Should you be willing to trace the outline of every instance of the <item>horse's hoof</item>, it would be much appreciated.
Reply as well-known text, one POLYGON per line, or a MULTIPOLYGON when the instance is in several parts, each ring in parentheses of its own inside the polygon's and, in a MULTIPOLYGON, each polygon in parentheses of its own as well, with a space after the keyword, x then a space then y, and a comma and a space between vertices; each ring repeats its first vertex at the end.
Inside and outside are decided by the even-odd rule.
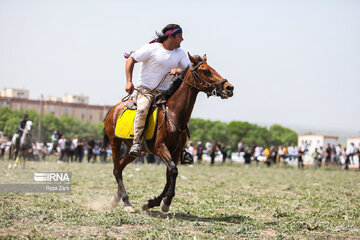
POLYGON ((134 208, 133 210, 132 206, 125 206, 124 208, 125 212, 130 213, 135 213, 134 208))
POLYGON ((8 169, 11 169, 12 167, 12 165, 10 163, 8 166, 8 169))
POLYGON ((17 168, 17 164, 15 163, 13 166, 13 168, 17 168))
POLYGON ((111 200, 111 207, 115 208, 116 207, 119 205, 119 201, 116 200, 115 196, 113 196, 111 200))
POLYGON ((166 205, 162 199, 160 206, 161 210, 164 212, 168 212, 170 207, 171 206, 166 205))
POLYGON ((146 211, 151 208, 149 207, 148 203, 147 203, 143 205, 142 208, 143 211, 146 211))

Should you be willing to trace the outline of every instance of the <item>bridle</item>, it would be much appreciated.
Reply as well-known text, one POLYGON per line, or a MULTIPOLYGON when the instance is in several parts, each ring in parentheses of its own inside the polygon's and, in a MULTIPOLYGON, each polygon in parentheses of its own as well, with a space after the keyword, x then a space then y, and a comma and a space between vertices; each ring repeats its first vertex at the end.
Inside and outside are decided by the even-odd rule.
MULTIPOLYGON (((202 86, 203 85, 209 90, 203 92, 205 92, 206 93, 208 97, 213 96, 220 96, 220 93, 218 89, 218 86, 228 81, 226 80, 228 79, 224 79, 214 84, 208 82, 196 71, 202 64, 206 63, 205 61, 201 61, 195 66, 190 66, 190 70, 192 75, 197 81, 202 82, 202 86)), ((187 84, 194 88, 195 88, 200 91, 203 91, 198 87, 184 80, 183 81, 187 84)))

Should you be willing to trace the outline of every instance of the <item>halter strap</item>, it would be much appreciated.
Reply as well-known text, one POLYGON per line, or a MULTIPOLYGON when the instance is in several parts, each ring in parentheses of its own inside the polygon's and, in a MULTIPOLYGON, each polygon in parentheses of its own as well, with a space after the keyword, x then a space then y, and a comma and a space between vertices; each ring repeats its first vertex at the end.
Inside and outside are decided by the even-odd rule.
MULTIPOLYGON (((208 97, 213 96, 217 96, 219 95, 218 91, 217 86, 225 82, 227 82, 227 79, 224 79, 214 84, 212 84, 208 82, 196 71, 198 67, 207 62, 204 61, 202 61, 197 64, 197 65, 193 67, 192 65, 190 68, 190 70, 194 78, 206 84, 206 86, 204 86, 210 90, 205 92, 206 93, 208 97)), ((198 89, 196 90, 203 91, 198 87, 193 85, 186 81, 183 81, 192 87, 198 89)))

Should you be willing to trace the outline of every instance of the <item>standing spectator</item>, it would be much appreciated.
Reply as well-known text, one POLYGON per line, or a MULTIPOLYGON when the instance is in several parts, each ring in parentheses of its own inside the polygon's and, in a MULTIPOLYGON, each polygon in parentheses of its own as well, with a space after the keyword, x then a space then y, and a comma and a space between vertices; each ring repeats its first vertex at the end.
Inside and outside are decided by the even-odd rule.
POLYGON ((93 151, 95 147, 95 142, 92 136, 90 136, 87 142, 88 158, 88 164, 93 156, 93 151))
POLYGON ((216 144, 213 144, 211 149, 210 151, 211 165, 214 165, 216 154, 216 153, 218 150, 218 148, 216 144))
POLYGON ((358 157, 358 168, 360 172, 360 144, 359 142, 357 149, 356 150, 356 154, 358 157))
POLYGON ((95 163, 97 159, 97 157, 99 154, 99 143, 96 143, 95 141, 95 146, 93 150, 93 163, 95 163))
POLYGON ((202 160, 203 150, 204 152, 204 147, 201 141, 199 141, 197 147, 196 146, 197 150, 197 153, 196 151, 197 156, 197 160, 200 164, 202 160))
POLYGON ((290 161, 294 160, 294 147, 292 146, 288 146, 288 156, 290 161))
POLYGON ((187 152, 189 152, 190 153, 193 158, 194 156, 194 149, 192 141, 191 143, 190 141, 188 147, 187 152))
POLYGON ((238 156, 240 157, 241 153, 245 152, 245 144, 243 140, 241 140, 238 144, 238 150, 237 148, 238 152, 238 156))
POLYGON ((4 133, 0 132, 0 145, 1 155, 1 159, 4 159, 5 152, 7 139, 6 138, 3 134, 4 133))
POLYGON ((305 153, 301 150, 298 151, 298 157, 297 155, 298 161, 298 168, 300 169, 304 169, 303 158, 303 154, 305 153))
POLYGON ((72 160, 71 155, 71 151, 72 139, 69 137, 67 137, 65 143, 65 156, 66 162, 71 162, 72 160))
POLYGON ((273 145, 270 149, 270 157, 269 157, 271 161, 274 165, 277 163, 278 152, 276 150, 274 146, 273 145))
POLYGON ((271 161, 269 157, 270 155, 270 151, 268 147, 265 147, 264 151, 263 152, 263 153, 265 157, 265 163, 269 168, 271 164, 271 161))
POLYGON ((247 169, 249 165, 250 165, 252 153, 251 149, 246 148, 245 151, 244 155, 245 165, 247 169))
POLYGON ((75 152, 76 152, 75 157, 75 162, 77 158, 79 158, 79 162, 82 163, 83 158, 84 154, 84 139, 81 139, 79 136, 77 139, 76 149, 75 152))
POLYGON ((293 160, 297 160, 299 152, 299 147, 297 146, 296 145, 293 149, 293 160))
POLYGON ((74 138, 72 139, 71 150, 70 148, 71 152, 71 159, 75 158, 74 159, 74 161, 76 161, 78 157, 77 154, 76 150, 78 139, 79 138, 74 138))
POLYGON ((350 158, 351 156, 351 154, 353 150, 349 147, 348 150, 345 146, 344 150, 345 164, 344 169, 347 170, 349 169, 349 166, 351 162, 350 158))
POLYGON ((319 154, 320 154, 319 157, 318 162, 319 160, 319 167, 321 167, 322 163, 322 162, 324 155, 323 147, 321 145, 318 150, 319 154))
POLYGON ((318 150, 318 148, 315 148, 315 150, 312 155, 315 169, 321 166, 321 155, 318 150))
POLYGON ((262 147, 261 149, 260 145, 256 145, 255 149, 254 150, 254 160, 256 161, 256 165, 258 165, 259 161, 259 156, 260 158, 262 151, 262 147))
POLYGON ((61 136, 61 137, 58 142, 58 143, 60 147, 60 156, 59 161, 63 161, 62 160, 65 154, 65 144, 66 140, 65 140, 64 136, 61 136))
POLYGON ((222 155, 222 163, 225 163, 227 155, 226 157, 226 153, 224 145, 219 141, 218 140, 217 145, 218 151, 220 151, 222 155))
POLYGON ((225 147, 226 156, 232 163, 232 156, 233 148, 232 150, 232 145, 231 143, 229 144, 225 147))
POLYGON ((51 137, 52 145, 52 149, 50 153, 52 154, 57 152, 57 148, 59 139, 58 138, 57 131, 55 130, 52 135, 51 137))
POLYGON ((208 155, 210 155, 211 152, 213 148, 213 144, 208 140, 206 144, 205 145, 206 150, 208 155))
POLYGON ((331 163, 333 164, 337 164, 336 155, 336 146, 333 144, 331 147, 331 163))
POLYGON ((331 156, 332 152, 330 144, 327 144, 327 146, 325 150, 325 165, 328 166, 331 160, 331 156))
POLYGON ((350 164, 353 165, 354 165, 354 160, 353 158, 355 154, 355 146, 353 142, 351 142, 349 148, 347 149, 347 153, 349 156, 350 164))
POLYGON ((335 161, 337 165, 341 165, 341 159, 342 151, 341 146, 339 143, 336 147, 336 154, 335 161))
POLYGON ((283 157, 284 163, 285 165, 286 163, 285 159, 289 156, 288 149, 285 145, 282 150, 283 154, 282 157, 283 155, 282 159, 283 157))
POLYGON ((100 151, 100 158, 102 163, 106 163, 107 161, 107 149, 103 148, 101 148, 100 151))

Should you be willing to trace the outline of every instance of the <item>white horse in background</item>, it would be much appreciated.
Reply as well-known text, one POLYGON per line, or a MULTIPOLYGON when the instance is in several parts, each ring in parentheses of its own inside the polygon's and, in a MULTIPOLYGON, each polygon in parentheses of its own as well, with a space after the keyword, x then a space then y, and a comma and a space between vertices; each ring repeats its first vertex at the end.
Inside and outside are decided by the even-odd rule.
MULTIPOLYGON (((15 135, 13 136, 11 146, 12 144, 11 152, 12 150, 12 156, 15 156, 15 162, 13 166, 15 168, 16 168, 20 160, 21 167, 24 168, 25 166, 25 160, 28 150, 32 148, 32 133, 31 135, 33 121, 29 120, 26 123, 23 133, 20 139, 20 141, 16 141, 16 140, 18 136, 15 135)), ((12 167, 10 162, 8 168, 12 167)))

